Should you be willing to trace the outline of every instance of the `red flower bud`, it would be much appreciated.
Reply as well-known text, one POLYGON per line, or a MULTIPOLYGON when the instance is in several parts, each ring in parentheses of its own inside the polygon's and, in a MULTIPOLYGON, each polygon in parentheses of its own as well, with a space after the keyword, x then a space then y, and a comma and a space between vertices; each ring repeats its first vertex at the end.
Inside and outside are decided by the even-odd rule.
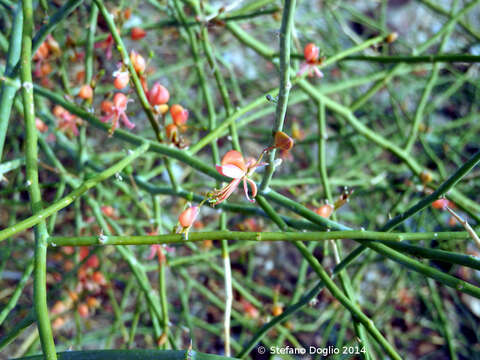
POLYGON ((169 99, 170 95, 168 90, 158 82, 156 82, 151 89, 147 92, 147 97, 149 101, 152 106, 161 105, 167 103, 169 99))
POLYGON ((188 208, 181 213, 179 217, 179 221, 180 225, 184 228, 188 228, 192 226, 195 220, 199 213, 199 209, 198 206, 193 206, 188 208))
POLYGON ((309 43, 305 46, 304 51, 304 56, 307 63, 314 63, 318 61, 319 55, 319 48, 313 43, 309 43))
POLYGON ((170 109, 170 113, 172 117, 174 123, 178 126, 184 125, 187 121, 189 115, 188 110, 184 109, 181 105, 177 104, 173 104, 170 109))
POLYGON ((133 27, 131 30, 131 36, 132 40, 139 40, 145 37, 146 35, 146 31, 141 28, 137 27, 133 27))

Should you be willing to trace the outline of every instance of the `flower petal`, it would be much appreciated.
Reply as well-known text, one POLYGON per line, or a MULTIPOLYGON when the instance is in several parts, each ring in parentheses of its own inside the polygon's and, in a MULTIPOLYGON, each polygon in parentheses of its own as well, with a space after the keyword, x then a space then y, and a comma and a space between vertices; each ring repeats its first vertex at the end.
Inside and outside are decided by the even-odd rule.
POLYGON ((250 179, 246 177, 245 176, 243 180, 244 190, 245 194, 247 198, 250 202, 255 202, 255 198, 257 194, 257 187, 255 183, 250 179), (247 182, 251 189, 252 194, 252 198, 249 197, 248 191, 247 182))
POLYGON ((220 166, 216 166, 217 171, 222 175, 235 179, 239 179, 245 175, 245 171, 238 167, 238 166, 231 164, 227 164, 220 166))
POLYGON ((121 112, 120 116, 123 121, 124 124, 127 128, 131 130, 131 129, 135 128, 135 124, 129 121, 128 117, 127 116, 124 112, 121 112))
POLYGON ((225 165, 227 164, 234 165, 245 171, 246 171, 246 168, 245 161, 241 153, 235 150, 230 150, 223 156, 222 160, 221 165, 225 165))

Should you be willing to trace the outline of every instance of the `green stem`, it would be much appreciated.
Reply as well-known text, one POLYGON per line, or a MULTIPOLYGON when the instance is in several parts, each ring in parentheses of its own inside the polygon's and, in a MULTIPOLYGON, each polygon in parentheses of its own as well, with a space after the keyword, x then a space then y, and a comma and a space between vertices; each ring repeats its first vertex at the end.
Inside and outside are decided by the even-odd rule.
MULTIPOLYGON (((282 131, 288 106, 288 98, 292 85, 290 81, 290 61, 291 35, 294 24, 294 20, 296 0, 285 0, 282 18, 282 23, 280 31, 280 81, 275 118, 275 121, 272 130, 272 138, 269 146, 274 146, 274 136, 276 132, 282 131)), ((275 156, 276 152, 275 148, 269 152, 268 163, 262 182, 260 186, 260 191, 263 191, 268 188, 274 172, 275 170, 275 156)))
POLYGON ((402 55, 380 56, 353 55, 343 58, 342 61, 362 61, 366 62, 389 63, 431 63, 444 62, 453 63, 457 62, 470 63, 475 63, 480 62, 480 56, 476 55, 460 54, 433 54, 431 55, 402 55))
POLYGON ((184 243, 197 242, 209 239, 214 241, 223 240, 230 240, 264 242, 280 241, 284 242, 303 241, 323 241, 336 239, 368 240, 373 239, 377 241, 410 241, 433 240, 441 241, 454 240, 465 240, 469 239, 469 233, 464 231, 456 232, 437 232, 415 233, 398 233, 382 232, 358 230, 309 232, 249 232, 241 231, 219 230, 221 231, 190 232, 187 241, 182 234, 152 235, 104 236, 99 240, 99 236, 89 236, 71 237, 55 236, 49 238, 49 245, 54 246, 125 245, 143 245, 184 243))
MULTIPOLYGON (((33 215, 35 217, 42 212, 42 201, 38 176, 38 155, 37 132, 35 124, 35 112, 33 94, 33 83, 31 70, 32 46, 32 37, 34 25, 32 0, 23 0, 23 28, 20 73, 22 84, 22 92, 25 124, 26 128, 26 142, 25 149, 27 181, 29 188, 30 202, 33 215)), ((48 311, 46 291, 46 263, 48 234, 45 219, 41 219, 35 229, 34 303, 40 339, 44 355, 47 360, 56 360, 56 355, 55 346, 48 311)))

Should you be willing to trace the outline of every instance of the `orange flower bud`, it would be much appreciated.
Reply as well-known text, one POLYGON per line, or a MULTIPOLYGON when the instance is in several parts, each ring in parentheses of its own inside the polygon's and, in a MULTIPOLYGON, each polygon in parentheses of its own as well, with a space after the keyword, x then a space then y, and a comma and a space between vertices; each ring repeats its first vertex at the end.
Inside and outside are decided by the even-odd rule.
POLYGON ((52 111, 55 117, 60 118, 66 111, 63 107, 59 105, 55 105, 55 106, 52 111))
POLYGON ((101 285, 106 285, 106 280, 102 272, 98 271, 95 271, 92 275, 92 279, 96 284, 101 285))
POLYGON ((329 218, 332 213, 334 208, 332 205, 328 204, 324 204, 314 211, 317 213, 317 214, 325 218, 329 218))
POLYGON ((68 309, 64 302, 59 300, 58 300, 54 305, 51 310, 51 313, 55 315, 58 314, 60 314, 68 310, 68 309))
POLYGON ((46 132, 48 130, 48 126, 40 119, 39 118, 35 118, 35 123, 37 130, 41 132, 42 133, 46 132))
POLYGON ((79 97, 85 100, 89 100, 93 98, 93 90, 90 85, 86 84, 82 86, 78 94, 79 97))
POLYGON ((187 121, 189 115, 188 110, 184 109, 181 105, 177 104, 173 104, 170 109, 170 113, 172 117, 174 123, 178 126, 184 125, 187 121))
POLYGON ((51 63, 46 62, 42 64, 40 68, 40 77, 44 77, 48 75, 52 72, 52 68, 50 64, 51 63))
POLYGON ((170 96, 169 93, 168 89, 163 86, 158 82, 156 82, 148 92, 147 97, 149 101, 152 106, 166 104, 168 101, 170 96))
POLYGON ((100 304, 97 298, 90 296, 86 300, 88 308, 97 308, 100 304))
POLYGON ((115 78, 114 82, 113 84, 115 88, 120 90, 124 88, 128 85, 129 81, 129 76, 128 72, 119 72, 115 78))
POLYGON ((113 113, 114 109, 114 104, 110 101, 106 100, 101 103, 101 111, 106 114, 110 114, 113 113))
POLYGON ((242 298, 240 301, 241 304, 244 312, 246 315, 248 317, 252 319, 258 319, 260 315, 260 313, 256 307, 246 300, 242 298))
POLYGON ((62 317, 59 317, 52 321, 52 327, 55 331, 56 330, 60 328, 64 325, 65 321, 66 320, 62 317))
POLYGON ((88 317, 89 313, 89 310, 87 304, 83 303, 79 303, 77 307, 77 310, 80 316, 84 318, 88 317))
POLYGON ((294 140, 285 133, 281 131, 277 131, 279 132, 276 132, 274 137, 275 147, 276 148, 283 150, 289 150, 293 147, 294 143, 294 140))
POLYGON ((188 228, 192 226, 197 216, 198 216, 199 210, 198 206, 193 206, 188 208, 181 213, 179 217, 179 221, 180 225, 184 228, 188 228))
POLYGON ((47 43, 44 41, 39 47, 33 58, 35 60, 41 60, 46 59, 49 53, 49 49, 47 43))
POLYGON ((137 27, 133 27, 131 30, 131 36, 132 40, 139 40, 145 37, 146 35, 146 31, 141 28, 137 27))
POLYGON ((308 43, 304 48, 304 56, 307 63, 314 63, 318 61, 319 55, 319 48, 313 43, 308 43))
POLYGON ((273 305, 272 310, 272 315, 274 316, 278 316, 282 314, 283 312, 283 307, 278 304, 274 304, 276 305, 273 305))
POLYGON ((116 213, 115 209, 111 206, 102 206, 101 209, 102 213, 106 216, 110 218, 114 218, 116 217, 116 213))
POLYGON ((146 67, 146 63, 144 58, 139 54, 133 50, 130 53, 130 59, 134 68, 136 72, 140 74, 143 73, 146 67))

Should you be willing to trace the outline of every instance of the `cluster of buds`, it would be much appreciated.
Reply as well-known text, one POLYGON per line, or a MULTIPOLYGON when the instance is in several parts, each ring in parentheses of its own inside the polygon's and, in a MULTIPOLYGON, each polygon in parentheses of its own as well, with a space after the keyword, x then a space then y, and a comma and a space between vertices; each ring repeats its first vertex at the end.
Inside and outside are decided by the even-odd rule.
POLYGON ((98 296, 107 285, 107 282, 103 274, 99 269, 100 262, 96 255, 90 255, 89 247, 80 247, 79 260, 82 261, 86 260, 79 269, 77 275, 78 282, 74 291, 69 294, 76 305, 78 313, 83 317, 87 317, 100 305, 99 296, 98 296), (87 299, 84 301, 80 301, 80 299, 87 299))
POLYGON ((179 134, 186 130, 186 124, 189 115, 188 110, 184 109, 180 104, 174 104, 170 109, 170 114, 173 122, 166 126, 165 130, 166 132, 167 138, 170 142, 178 147, 183 147, 183 140, 179 134))
POLYGON ((71 136, 78 136, 79 131, 77 125, 81 125, 83 121, 59 105, 56 105, 53 109, 53 114, 58 120, 58 129, 62 131, 71 136))
POLYGON ((304 48, 304 56, 305 60, 300 66, 299 73, 298 71, 297 76, 301 76, 306 73, 310 76, 316 75, 317 77, 322 78, 324 74, 318 69, 318 65, 322 65, 324 58, 319 56, 320 52, 319 48, 313 43, 308 43, 304 48))
POLYGON ((61 51, 60 47, 58 43, 52 36, 53 35, 48 35, 45 41, 41 43, 38 49, 34 55, 32 59, 36 62, 35 67, 33 74, 37 77, 42 79, 42 84, 45 85, 47 84, 47 77, 52 71, 52 67, 50 62, 56 58, 61 55, 61 51))
POLYGON ((174 104, 169 107, 168 102, 170 99, 170 94, 167 88, 158 82, 155 82, 149 90, 145 81, 143 81, 145 91, 149 102, 153 109, 154 113, 162 116, 164 120, 167 113, 169 112, 172 120, 172 122, 164 127, 168 141, 178 147, 183 147, 183 140, 180 135, 187 130, 186 124, 189 116, 189 111, 179 104, 174 104))

